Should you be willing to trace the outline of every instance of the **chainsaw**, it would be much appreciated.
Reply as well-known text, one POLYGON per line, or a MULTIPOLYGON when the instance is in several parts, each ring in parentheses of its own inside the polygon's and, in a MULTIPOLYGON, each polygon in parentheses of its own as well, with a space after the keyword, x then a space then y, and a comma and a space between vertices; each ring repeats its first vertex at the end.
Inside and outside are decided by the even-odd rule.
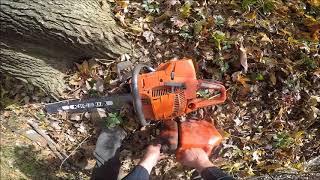
POLYGON ((147 125, 149 120, 164 122, 165 126, 161 136, 166 138, 171 150, 176 150, 179 152, 186 148, 197 147, 204 149, 207 153, 211 152, 213 146, 217 145, 221 140, 221 136, 217 131, 214 126, 206 121, 193 121, 178 123, 172 119, 196 111, 197 109, 222 103, 226 100, 226 89, 220 82, 207 80, 198 80, 192 60, 184 58, 180 60, 173 60, 159 65, 155 70, 147 65, 141 64, 136 65, 133 70, 131 80, 129 81, 131 92, 130 94, 126 94, 96 98, 67 100, 44 105, 46 112, 50 114, 63 111, 72 113, 77 112, 84 112, 99 108, 105 108, 109 111, 115 111, 120 110, 123 105, 128 103, 132 103, 138 120, 142 126, 147 125), (204 98, 197 95, 197 91, 208 90, 216 92, 216 94, 212 93, 209 97, 204 98), (147 69, 149 72, 140 74, 141 69, 147 69))
POLYGON ((162 150, 171 153, 175 153, 177 159, 181 159, 182 153, 186 150, 192 148, 200 148, 204 150, 209 156, 214 149, 218 149, 218 146, 222 140, 222 137, 213 124, 205 120, 191 120, 186 121, 182 122, 172 121, 166 121, 161 124, 160 130, 159 140, 162 145, 162 150))

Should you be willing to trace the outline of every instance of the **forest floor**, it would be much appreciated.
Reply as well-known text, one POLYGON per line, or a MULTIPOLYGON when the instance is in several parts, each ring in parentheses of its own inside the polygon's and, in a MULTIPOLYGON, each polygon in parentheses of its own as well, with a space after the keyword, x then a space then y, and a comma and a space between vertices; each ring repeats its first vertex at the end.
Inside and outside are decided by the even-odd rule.
MULTIPOLYGON (((228 88, 228 100, 223 104, 197 111, 194 115, 212 121, 224 137, 221 149, 217 155, 212 159, 216 165, 238 178, 244 178, 271 174, 277 172, 304 173, 313 171, 311 160, 320 156, 320 43, 320 3, 316 0, 299 1, 295 0, 284 1, 262 0, 224 1, 189 1, 171 0, 163 2, 150 0, 140 1, 109 1, 120 25, 128 31, 127 35, 143 53, 138 62, 151 62, 153 67, 173 58, 187 57, 193 59, 196 66, 198 78, 219 80, 228 88)), ((88 179, 95 162, 92 154, 97 137, 102 126, 106 127, 121 126, 126 130, 127 136, 121 149, 122 170, 124 174, 130 171, 143 155, 143 150, 155 135, 153 127, 141 130, 133 119, 120 113, 110 113, 103 111, 89 113, 48 115, 43 110, 43 104, 56 101, 45 94, 39 88, 1 74, 0 101, 0 119, 1 123, 0 154, 1 176, 10 179, 36 179, 40 176, 49 179, 63 178, 74 179, 79 178, 88 179), (27 122, 28 120, 36 123, 56 144, 59 152, 69 157, 64 163, 47 147, 48 143, 33 130, 27 122)), ((116 64, 121 61, 130 61, 136 59, 126 54, 116 60, 88 59, 81 64, 77 64, 69 71, 66 80, 69 87, 64 98, 72 98, 95 97, 116 94, 122 91, 117 82, 116 64)), ((172 155, 168 155, 158 163, 152 174, 152 179, 177 179, 190 178, 193 171, 178 164, 172 155)))

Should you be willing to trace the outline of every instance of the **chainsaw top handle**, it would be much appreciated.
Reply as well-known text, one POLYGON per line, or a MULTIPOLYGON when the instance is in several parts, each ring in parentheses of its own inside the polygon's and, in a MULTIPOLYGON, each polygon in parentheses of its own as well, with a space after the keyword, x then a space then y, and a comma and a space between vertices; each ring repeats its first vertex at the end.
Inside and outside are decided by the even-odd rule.
POLYGON ((219 82, 214 82, 206 80, 197 80, 198 84, 197 86, 197 90, 212 90, 219 91, 220 93, 220 95, 211 97, 209 98, 196 98, 188 102, 188 107, 186 111, 186 113, 192 112, 193 111, 199 108, 204 108, 202 107, 210 106, 223 103, 226 99, 226 90, 224 86, 219 82))
POLYGON ((152 68, 144 64, 139 64, 134 67, 132 76, 131 85, 131 90, 133 98, 133 104, 135 112, 139 121, 142 126, 146 126, 148 124, 146 121, 142 108, 141 95, 140 97, 138 86, 138 77, 140 72, 142 68, 146 68, 149 72, 156 71, 152 68))

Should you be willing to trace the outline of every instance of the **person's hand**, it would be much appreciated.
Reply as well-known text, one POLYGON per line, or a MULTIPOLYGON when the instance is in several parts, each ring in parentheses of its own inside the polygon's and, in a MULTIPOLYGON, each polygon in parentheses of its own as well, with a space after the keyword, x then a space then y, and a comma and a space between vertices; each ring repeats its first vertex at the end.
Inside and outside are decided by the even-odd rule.
POLYGON ((203 149, 197 148, 193 148, 185 150, 184 150, 181 155, 181 157, 179 160, 179 161, 182 165, 194 168, 200 173, 206 168, 214 166, 212 162, 209 160, 208 156, 203 149))
POLYGON ((160 153, 161 145, 159 144, 156 145, 149 145, 147 148, 146 153, 143 158, 140 162, 139 165, 143 166, 149 173, 149 175, 152 169, 157 163, 160 158, 160 153))

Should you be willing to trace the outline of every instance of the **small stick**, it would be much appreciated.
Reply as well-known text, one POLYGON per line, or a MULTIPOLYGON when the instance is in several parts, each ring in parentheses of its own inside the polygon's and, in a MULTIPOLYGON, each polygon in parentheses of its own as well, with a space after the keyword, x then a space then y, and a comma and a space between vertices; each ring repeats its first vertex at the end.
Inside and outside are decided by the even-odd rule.
MULTIPOLYGON (((48 142, 48 146, 53 152, 60 160, 63 160, 64 158, 58 150, 56 143, 47 135, 38 127, 38 125, 31 120, 28 120, 27 123, 39 134, 48 142)), ((64 154, 63 154, 64 156, 66 155, 64 154)))
MULTIPOLYGON (((36 124, 31 120, 30 120, 32 124, 40 130, 42 134, 41 135, 38 131, 38 133, 42 136, 48 141, 49 140, 55 147, 58 151, 64 155, 64 157, 68 156, 62 151, 61 150, 59 146, 47 135, 39 128, 37 124, 36 124), (45 138, 46 135, 47 138, 45 138)), ((41 121, 40 118, 35 115, 36 114, 30 114, 33 116, 38 120, 41 121)), ((32 125, 31 126, 32 128, 32 125)))
POLYGON ((82 141, 81 141, 75 149, 61 162, 59 169, 61 170, 62 167, 64 163, 70 156, 74 154, 77 149, 90 137, 90 135, 88 136, 82 141))

